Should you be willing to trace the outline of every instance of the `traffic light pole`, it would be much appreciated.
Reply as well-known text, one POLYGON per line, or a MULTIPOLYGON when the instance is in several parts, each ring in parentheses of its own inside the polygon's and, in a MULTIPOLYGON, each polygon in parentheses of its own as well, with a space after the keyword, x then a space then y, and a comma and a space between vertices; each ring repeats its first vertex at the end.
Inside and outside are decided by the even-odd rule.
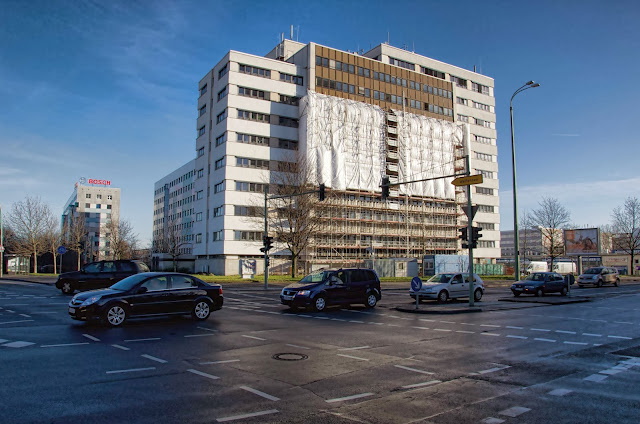
MULTIPOLYGON (((469 260, 469 306, 474 307, 474 277, 473 254, 473 230, 472 226, 473 220, 473 212, 471 194, 472 185, 467 185, 467 205, 468 227, 468 238, 469 260)), ((466 159, 467 175, 471 176, 470 156, 470 152, 468 148, 466 159)))
MULTIPOLYGON (((268 185, 265 184, 264 191, 264 213, 265 217, 264 226, 264 239, 268 236, 268 185)), ((269 268, 268 263, 268 252, 265 248, 264 257, 264 290, 268 289, 269 268)))

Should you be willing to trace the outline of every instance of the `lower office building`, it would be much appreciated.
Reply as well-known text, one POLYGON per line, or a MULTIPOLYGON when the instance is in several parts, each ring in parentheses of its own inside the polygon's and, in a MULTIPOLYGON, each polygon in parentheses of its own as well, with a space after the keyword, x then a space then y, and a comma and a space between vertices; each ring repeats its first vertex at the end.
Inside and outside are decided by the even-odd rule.
MULTIPOLYGON (((471 174, 482 174, 485 182, 472 188, 472 201, 479 206, 475 221, 484 229, 474 257, 488 263, 500 256, 499 235, 497 155, 492 78, 384 44, 360 55, 313 44, 284 40, 264 57, 230 50, 199 83, 196 159, 155 184, 154 244, 166 229, 168 217, 191 238, 190 252, 195 258, 195 271, 238 275, 244 261, 255 261, 259 273, 263 268, 261 249, 264 232, 264 193, 279 172, 301 163, 310 171, 310 184, 327 186, 327 199, 313 212, 319 227, 301 259, 307 270, 318 267, 360 264, 371 256, 419 258, 426 254, 463 253, 457 229, 467 224, 461 205, 466 205, 466 188, 452 186, 452 176, 466 172, 465 155, 470 154, 471 174), (435 178, 391 187, 389 199, 382 199, 380 185, 384 176, 394 183, 435 178), (167 196, 182 189, 186 183, 189 189, 174 196, 188 196, 190 204, 184 204, 185 198, 167 196), (190 168, 191 177, 167 188, 190 168), (184 216, 185 205, 192 215, 184 216)), ((288 259, 286 249, 277 241, 270 266, 281 267, 288 259)))

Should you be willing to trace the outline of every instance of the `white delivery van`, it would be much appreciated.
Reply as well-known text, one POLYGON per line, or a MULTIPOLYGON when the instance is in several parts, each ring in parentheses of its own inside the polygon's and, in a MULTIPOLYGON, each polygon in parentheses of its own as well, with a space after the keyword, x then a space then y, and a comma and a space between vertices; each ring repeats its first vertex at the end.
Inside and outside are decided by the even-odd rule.
POLYGON ((572 274, 576 273, 576 264, 571 262, 558 262, 553 264, 553 271, 563 275, 566 274, 572 274))
POLYGON ((547 272, 549 271, 547 263, 544 261, 531 261, 527 266, 525 272, 528 275, 534 272, 547 272))

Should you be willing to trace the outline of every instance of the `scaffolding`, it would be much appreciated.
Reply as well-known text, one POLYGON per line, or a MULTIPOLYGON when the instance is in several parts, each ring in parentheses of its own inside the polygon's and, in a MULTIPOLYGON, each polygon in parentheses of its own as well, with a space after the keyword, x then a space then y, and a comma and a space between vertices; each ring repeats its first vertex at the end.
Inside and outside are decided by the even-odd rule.
POLYGON ((310 245, 305 259, 312 264, 336 266, 361 264, 372 256, 389 258, 394 257, 420 258, 428 254, 454 254, 460 250, 457 229, 462 213, 460 206, 466 199, 466 195, 450 183, 453 178, 447 178, 401 185, 391 188, 389 198, 382 201, 380 185, 383 177, 389 177, 391 184, 411 180, 439 177, 464 172, 464 130, 459 126, 451 122, 408 113, 393 109, 384 110, 374 105, 310 92, 301 102, 300 150, 306 154, 313 184, 324 183, 328 189, 326 200, 319 205, 315 213, 320 224, 319 232, 310 245))

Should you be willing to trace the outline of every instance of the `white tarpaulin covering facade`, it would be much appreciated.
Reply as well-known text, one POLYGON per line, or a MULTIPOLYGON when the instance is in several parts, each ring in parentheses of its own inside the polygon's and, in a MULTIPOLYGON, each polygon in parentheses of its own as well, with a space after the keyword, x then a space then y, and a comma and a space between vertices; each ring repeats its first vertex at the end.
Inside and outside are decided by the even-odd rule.
MULTIPOLYGON (((382 178, 386 173, 387 132, 385 111, 378 106, 321 94, 309 91, 300 103, 300 150, 305 153, 311 171, 312 181, 317 184, 322 183, 334 190, 346 190, 379 191, 382 178)), ((398 164, 398 182, 406 181, 454 174, 455 146, 462 145, 464 132, 461 127, 451 122, 398 111, 393 111, 397 118, 398 164)), ((399 193, 445 199, 455 199, 455 191, 450 178, 398 186, 399 193)))

